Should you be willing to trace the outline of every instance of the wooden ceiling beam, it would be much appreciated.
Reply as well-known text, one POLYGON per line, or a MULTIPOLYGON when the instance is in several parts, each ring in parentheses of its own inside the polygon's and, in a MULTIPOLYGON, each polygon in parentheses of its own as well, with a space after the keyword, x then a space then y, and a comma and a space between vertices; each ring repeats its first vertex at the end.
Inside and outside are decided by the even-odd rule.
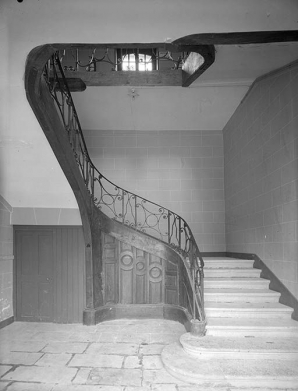
POLYGON ((187 87, 191 85, 204 71, 210 67, 215 60, 215 49, 213 45, 203 45, 199 46, 196 46, 187 58, 182 68, 182 86, 187 87), (201 61, 203 56, 204 62, 201 61))
POLYGON ((172 42, 172 44, 178 46, 180 49, 185 50, 184 46, 193 45, 234 45, 257 44, 271 43, 284 42, 293 42, 298 41, 298 30, 282 30, 280 31, 259 31, 243 32, 221 33, 210 33, 194 34, 182 37, 172 42))
POLYGON ((79 79, 87 86, 146 86, 150 87, 155 86, 182 86, 182 70, 160 70, 158 71, 143 71, 145 72, 128 71, 95 72, 77 71, 64 71, 67 81, 75 78, 79 79))

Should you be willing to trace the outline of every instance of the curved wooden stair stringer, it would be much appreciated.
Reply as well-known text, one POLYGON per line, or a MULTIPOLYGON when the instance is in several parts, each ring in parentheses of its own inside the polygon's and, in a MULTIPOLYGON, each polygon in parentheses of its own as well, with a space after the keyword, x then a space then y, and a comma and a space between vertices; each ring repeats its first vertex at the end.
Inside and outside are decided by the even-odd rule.
MULTIPOLYGON (((45 64, 57 50, 56 45, 45 45, 33 49, 28 57, 25 75, 25 87, 28 100, 76 197, 81 214, 85 243, 86 285, 86 307, 83 317, 84 324, 95 324, 103 320, 124 314, 119 309, 124 304, 105 302, 105 288, 106 284, 103 280, 103 234, 108 234, 120 243, 124 243, 134 249, 159 258, 163 262, 171 266, 162 266, 163 274, 163 279, 174 280, 176 300, 168 299, 164 291, 159 302, 143 304, 141 310, 142 316, 147 312, 153 314, 181 321, 189 330, 191 318, 196 318, 200 310, 200 305, 196 291, 195 280, 191 281, 191 275, 186 256, 172 247, 171 245, 138 230, 130 227, 106 216, 96 205, 84 178, 80 172, 77 159, 72 150, 67 132, 56 107, 53 98, 49 92, 49 88, 43 76, 45 64), (156 311, 151 312, 154 305, 156 311), (150 305, 145 309, 146 304, 150 305)), ((166 284, 164 280, 160 289, 166 290, 166 284)), ((135 310, 131 312, 136 315, 135 310)))

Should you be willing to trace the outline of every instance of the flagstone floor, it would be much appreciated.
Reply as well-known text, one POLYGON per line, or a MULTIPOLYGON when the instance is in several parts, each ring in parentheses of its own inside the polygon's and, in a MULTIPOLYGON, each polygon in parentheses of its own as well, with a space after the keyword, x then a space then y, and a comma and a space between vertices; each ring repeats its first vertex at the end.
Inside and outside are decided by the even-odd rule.
POLYGON ((177 322, 171 321, 146 319, 142 320, 127 319, 104 322, 95 326, 85 326, 77 324, 66 325, 49 323, 16 322, 0 330, 0 391, 7 391, 161 391, 195 391, 199 389, 195 386, 185 383, 176 379, 166 372, 161 361, 160 355, 164 346, 178 340, 181 334, 185 333, 184 327, 177 322))

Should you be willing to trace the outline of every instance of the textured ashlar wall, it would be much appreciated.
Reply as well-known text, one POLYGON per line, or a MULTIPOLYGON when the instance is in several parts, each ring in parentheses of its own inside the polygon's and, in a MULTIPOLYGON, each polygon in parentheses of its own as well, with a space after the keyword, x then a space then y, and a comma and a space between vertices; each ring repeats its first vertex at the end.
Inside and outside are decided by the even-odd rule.
POLYGON ((85 130, 84 133, 90 156, 98 170, 111 181, 129 191, 137 194, 169 209, 179 214, 188 222, 196 239, 201 251, 225 251, 224 191, 223 176, 223 139, 221 131, 107 131, 85 130))
POLYGON ((13 228, 10 222, 10 217, 12 210, 11 206, 6 202, 4 198, 0 194, 0 322, 4 320, 13 316, 13 228))
POLYGON ((225 158, 225 186, 227 251, 246 252, 256 253, 275 274, 291 292, 298 299, 298 245, 297 241, 298 231, 297 223, 298 213, 298 61, 257 81, 223 130, 225 158))

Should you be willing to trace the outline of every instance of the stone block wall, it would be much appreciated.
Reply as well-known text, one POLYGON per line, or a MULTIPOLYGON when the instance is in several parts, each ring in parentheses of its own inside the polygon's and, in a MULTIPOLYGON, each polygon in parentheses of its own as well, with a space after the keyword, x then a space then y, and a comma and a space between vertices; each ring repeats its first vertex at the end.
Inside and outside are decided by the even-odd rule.
POLYGON ((227 251, 256 253, 291 292, 294 296, 298 298, 298 191, 298 61, 276 72, 270 74, 256 81, 254 85, 223 130, 225 158, 225 192, 226 214, 226 231, 227 251))
POLYGON ((10 217, 12 210, 11 206, 6 202, 4 198, 0 196, 0 322, 1 322, 13 316, 13 228, 10 222, 10 217))
POLYGON ((128 190, 176 212, 182 216, 189 224, 195 236, 201 251, 225 251, 225 234, 223 164, 223 139, 221 131, 106 131, 84 130, 87 146, 92 160, 99 171, 114 183, 128 190))

